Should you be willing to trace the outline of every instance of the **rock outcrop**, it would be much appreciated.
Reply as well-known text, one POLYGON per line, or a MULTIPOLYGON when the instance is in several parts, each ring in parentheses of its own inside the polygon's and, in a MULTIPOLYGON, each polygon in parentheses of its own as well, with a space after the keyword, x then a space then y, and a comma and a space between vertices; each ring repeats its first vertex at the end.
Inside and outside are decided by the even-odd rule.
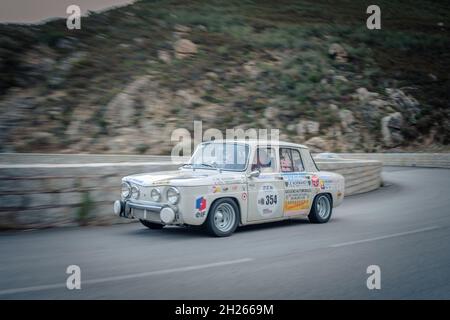
POLYGON ((181 40, 177 40, 174 44, 175 56, 179 59, 183 59, 192 55, 196 54, 198 50, 197 45, 192 42, 191 40, 185 39, 179 39, 181 40))
POLYGON ((382 118, 381 123, 381 128, 383 139, 384 144, 388 147, 393 147, 398 145, 403 142, 403 137, 401 133, 401 129, 403 121, 402 113, 396 112, 382 118))

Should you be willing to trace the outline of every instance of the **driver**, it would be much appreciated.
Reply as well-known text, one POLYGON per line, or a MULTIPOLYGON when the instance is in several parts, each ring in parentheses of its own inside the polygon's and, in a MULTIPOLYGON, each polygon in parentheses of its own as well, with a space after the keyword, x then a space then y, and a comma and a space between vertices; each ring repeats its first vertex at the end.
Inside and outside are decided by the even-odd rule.
POLYGON ((257 149, 256 161, 257 162, 252 165, 252 171, 259 169, 262 172, 271 172, 272 170, 272 160, 265 149, 257 149))

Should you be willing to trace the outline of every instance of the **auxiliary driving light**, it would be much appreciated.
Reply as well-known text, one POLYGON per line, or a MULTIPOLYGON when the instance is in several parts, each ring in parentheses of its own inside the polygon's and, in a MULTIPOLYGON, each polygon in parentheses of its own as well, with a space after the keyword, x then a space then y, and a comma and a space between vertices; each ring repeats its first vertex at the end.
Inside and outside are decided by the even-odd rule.
POLYGON ((121 213, 122 213, 124 205, 123 207, 123 205, 122 201, 118 200, 117 199, 114 203, 113 208, 114 214, 119 215, 119 217, 121 213))
POLYGON ((168 207, 166 207, 162 209, 160 213, 160 220, 166 224, 172 223, 173 222, 175 218, 175 214, 174 210, 168 207))

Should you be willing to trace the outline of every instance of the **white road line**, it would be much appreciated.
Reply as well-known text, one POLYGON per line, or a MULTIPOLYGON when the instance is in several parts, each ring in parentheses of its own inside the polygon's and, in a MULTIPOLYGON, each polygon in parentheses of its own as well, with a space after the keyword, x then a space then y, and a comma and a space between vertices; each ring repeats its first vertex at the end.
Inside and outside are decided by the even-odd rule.
MULTIPOLYGON (((161 275, 173 273, 190 271, 236 264, 249 262, 254 260, 250 258, 243 258, 243 259, 224 261, 207 264, 184 267, 169 269, 145 272, 126 275, 109 277, 96 279, 86 280, 81 279, 81 286, 88 284, 95 284, 123 280, 140 278, 157 275, 161 275)), ((53 289, 66 288, 66 282, 62 283, 52 284, 46 285, 34 286, 1 290, 0 291, 0 295, 40 291, 48 290, 53 289)))
POLYGON ((380 240, 386 239, 403 236, 432 230, 439 229, 439 227, 437 226, 431 226, 433 227, 428 227, 409 231, 398 233, 382 236, 371 238, 361 240, 351 241, 328 246, 334 248, 339 247, 351 245, 363 243, 380 240))

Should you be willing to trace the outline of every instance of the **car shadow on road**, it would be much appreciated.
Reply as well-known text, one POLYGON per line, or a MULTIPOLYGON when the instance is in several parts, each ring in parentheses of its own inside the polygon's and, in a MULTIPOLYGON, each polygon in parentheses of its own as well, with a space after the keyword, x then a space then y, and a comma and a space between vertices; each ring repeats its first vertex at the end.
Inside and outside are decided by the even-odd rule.
POLYGON ((194 238, 203 237, 209 237, 205 230, 201 227, 185 226, 182 227, 178 226, 167 226, 160 230, 151 230, 145 227, 141 226, 137 226, 136 230, 129 230, 127 233, 131 235, 147 237, 152 236, 158 237, 159 239, 164 238, 172 238, 172 239, 180 237, 196 237, 194 238))
MULTIPOLYGON (((169 226, 159 230, 151 230, 140 226, 136 226, 136 229, 128 230, 126 234, 145 237, 156 237, 159 239, 175 239, 181 237, 188 237, 192 238, 205 237, 211 237, 202 226, 186 226, 182 227, 178 226, 169 226)), ((268 222, 257 224, 241 226, 236 229, 235 233, 242 234, 274 229, 274 230, 288 227, 304 225, 311 223, 306 219, 293 219, 291 220, 287 220, 272 222, 268 222)))
POLYGON ((293 219, 291 220, 287 220, 272 222, 267 222, 259 224, 255 224, 242 226, 237 229, 236 232, 239 233, 244 233, 260 231, 268 229, 276 229, 283 228, 291 226, 295 226, 307 224, 311 224, 310 223, 307 219, 293 219))

